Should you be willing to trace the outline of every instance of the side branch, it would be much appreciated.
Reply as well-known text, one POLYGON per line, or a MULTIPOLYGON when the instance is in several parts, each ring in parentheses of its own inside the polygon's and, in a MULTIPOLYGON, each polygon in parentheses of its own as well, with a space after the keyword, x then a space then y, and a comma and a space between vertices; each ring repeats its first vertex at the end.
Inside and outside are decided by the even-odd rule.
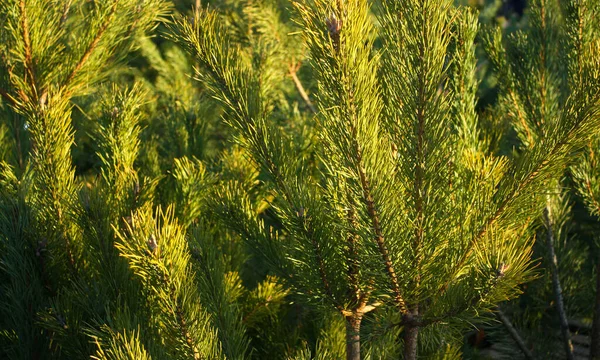
MULTIPOLYGON (((183 338, 186 344, 190 349, 192 351, 194 360, 200 360, 203 358, 199 352, 192 339, 190 335, 187 322, 183 313, 183 310, 180 304, 180 300, 176 300, 176 304, 175 313, 180 332, 180 334, 183 338)), ((172 292, 175 290, 173 285, 172 287, 172 292)))
POLYGON ((476 235, 470 240, 465 252, 454 267, 445 283, 439 288, 438 293, 441 293, 445 291, 456 274, 464 265, 477 246, 479 242, 487 233, 492 225, 502 216, 509 205, 524 189, 532 183, 539 174, 550 162, 548 159, 555 155, 568 143, 567 140, 576 129, 580 126, 582 121, 579 121, 576 125, 572 127, 564 137, 557 143, 543 160, 539 162, 537 166, 532 171, 528 173, 526 177, 500 204, 498 208, 493 215, 488 218, 480 228, 476 235))
POLYGON ((60 24, 61 27, 64 27, 66 23, 70 9, 72 1, 73 0, 68 0, 65 4, 63 9, 63 13, 61 17, 60 24))
POLYGON ((345 310, 343 306, 337 300, 331 290, 331 286, 329 282, 325 268, 325 264, 323 258, 318 242, 314 239, 313 233, 310 227, 303 227, 304 233, 310 239, 314 252, 315 259, 317 263, 320 278, 324 288, 326 294, 330 299, 335 308, 343 314, 345 310))
POLYGON ((529 147, 533 146, 534 143, 530 128, 525 119, 523 113, 522 113, 520 104, 518 103, 517 96, 514 92, 512 88, 509 88, 508 92, 515 108, 517 117, 521 125, 524 129, 526 134, 527 140, 529 143, 529 147))
POLYGON ((0 96, 6 100, 10 105, 14 106, 16 105, 15 101, 5 90, 0 88, 0 96))
POLYGON ((116 0, 113 5, 107 18, 102 25, 92 41, 75 67, 69 75, 63 84, 63 88, 64 87, 68 86, 73 80, 77 74, 83 67, 89 59, 108 27, 116 10, 119 0, 116 0))
POLYGON ((21 14, 21 28, 24 45, 25 59, 25 64, 24 64, 26 75, 31 81, 30 85, 33 93, 34 95, 36 91, 36 81, 34 73, 33 64, 33 60, 31 42, 29 31, 29 26, 28 22, 26 9, 25 0, 20 0, 19 5, 20 10, 21 14))
POLYGON ((399 284, 385 241, 381 228, 379 216, 375 207, 374 201, 372 196, 369 182, 366 176, 365 169, 361 166, 359 166, 359 175, 362 188, 367 207, 368 214, 371 219, 373 228, 375 233, 375 238, 387 272, 392 284, 392 289, 394 293, 395 300, 403 314, 407 312, 407 307, 405 301, 402 296, 399 284))
POLYGON ((308 96, 301 82, 297 76, 297 72, 299 68, 300 64, 295 65, 290 65, 289 74, 293 81, 299 94, 305 102, 308 107, 313 114, 318 113, 315 107, 308 96))
POLYGON ((551 218, 551 214, 548 205, 544 210, 544 221, 546 226, 547 238, 547 245, 549 253, 552 278, 552 282, 561 328, 567 359, 574 360, 573 347, 567 317, 565 312, 561 286, 558 271, 557 257, 554 248, 554 237, 553 224, 551 218))

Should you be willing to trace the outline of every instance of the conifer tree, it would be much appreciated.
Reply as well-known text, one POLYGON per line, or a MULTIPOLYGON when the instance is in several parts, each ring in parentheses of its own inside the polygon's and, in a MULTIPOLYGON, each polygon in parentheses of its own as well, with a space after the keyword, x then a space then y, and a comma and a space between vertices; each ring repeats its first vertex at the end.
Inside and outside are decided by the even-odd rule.
POLYGON ((598 99, 584 103, 583 96, 573 96, 547 128, 548 136, 533 144, 528 152, 515 160, 487 153, 477 129, 478 120, 474 110, 475 90, 473 43, 477 28, 475 16, 467 9, 453 7, 451 1, 383 1, 382 34, 385 50, 380 55, 373 47, 375 35, 368 2, 362 0, 317 2, 295 3, 312 64, 318 79, 317 107, 319 162, 315 175, 270 121, 269 79, 259 64, 246 62, 241 48, 232 45, 214 13, 201 10, 194 23, 179 20, 177 37, 200 64, 196 72, 226 109, 225 120, 239 133, 239 141, 270 177, 278 200, 273 204, 284 227, 280 236, 274 239, 262 225, 243 225, 243 221, 256 222, 241 212, 222 211, 261 256, 267 255, 292 284, 311 300, 337 310, 346 320, 347 359, 360 359, 360 325, 365 314, 383 306, 392 307, 400 316, 403 329, 403 351, 405 359, 416 359, 419 331, 433 327, 459 328, 496 304, 519 293, 518 285, 529 280, 532 237, 527 227, 541 209, 539 197, 547 183, 565 166, 573 149, 579 148, 593 135, 598 124, 598 99), (273 261, 276 254, 290 261, 273 261))
MULTIPOLYGON (((574 2, 567 7, 568 13, 567 19, 572 23, 571 29, 568 33, 570 41, 570 56, 569 69, 573 75, 570 77, 569 88, 583 92, 589 100, 599 96, 600 88, 600 61, 598 57, 600 50, 600 38, 596 30, 600 24, 595 14, 600 10, 600 1, 587 1, 578 3, 574 2)), ((598 181, 599 177, 597 160, 595 155, 598 149, 598 139, 593 139, 585 149, 584 155, 572 170, 577 190, 587 206, 589 212, 597 218, 600 214, 598 208, 600 192, 598 181)), ((590 360, 600 359, 600 262, 598 240, 594 239, 596 243, 592 255, 595 260, 596 268, 596 294, 593 309, 593 316, 590 352, 590 360)))
MULTIPOLYGON (((52 1, 2 1, 0 12, 2 20, 0 54, 0 92, 2 99, 4 119, 8 120, 14 152, 11 163, 3 163, 3 178, 7 183, 2 188, 3 197, 2 208, 3 248, 6 252, 2 259, 7 295, 3 300, 3 351, 10 358, 50 358, 62 353, 65 357, 81 357, 88 352, 89 342, 83 330, 84 322, 102 316, 101 312, 95 313, 99 300, 86 292, 92 287, 99 291, 100 284, 91 281, 104 265, 103 275, 118 283, 117 274, 110 269, 114 262, 103 263, 97 253, 89 253, 91 233, 83 230, 98 231, 98 227, 86 228, 81 217, 84 209, 78 197, 81 187, 75 176, 71 156, 73 142, 72 99, 90 94, 94 87, 114 70, 115 61, 123 57, 132 44, 132 36, 150 30, 164 13, 165 5, 162 1, 149 1, 142 4, 114 1, 93 4, 80 1, 50 2, 52 1)), ((126 141, 135 148, 135 139, 124 137, 115 129, 116 143, 104 144, 113 152, 103 159, 115 166, 106 173, 108 181, 120 197, 132 176, 119 177, 130 170, 132 154, 117 141, 126 141)), ((101 206, 115 206, 114 211, 103 220, 113 221, 121 216, 122 207, 115 202, 128 200, 114 198, 101 206)), ((110 245, 103 248, 91 247, 104 255, 111 254, 110 245)), ((129 112, 126 118, 131 123, 133 115, 129 112)), ((94 225, 103 225, 100 220, 94 225)))
MULTIPOLYGON (((246 358, 262 345, 250 350, 247 329, 265 328, 264 334, 272 337, 281 327, 266 330, 264 318, 278 317, 288 292, 275 277, 258 278, 256 288, 247 288, 238 274, 245 256, 228 231, 218 231, 205 208, 204 199, 217 179, 212 172, 224 167, 220 179, 228 178, 255 183, 256 171, 245 168, 244 153, 222 146, 214 152, 226 150, 218 164, 196 159, 216 155, 205 150, 201 116, 220 111, 207 96, 196 106, 193 96, 199 92, 187 78, 189 63, 181 51, 173 47, 164 54, 155 41, 144 38, 169 7, 165 1, 113 1, 100 3, 80 1, 14 1, 0 4, 2 22, 0 53, 2 57, 2 136, 10 141, 12 147, 3 147, 0 226, 2 231, 2 296, 2 357, 15 358, 171 358, 175 357, 246 358), (142 54, 160 75, 152 85, 146 73, 122 66, 125 60, 132 61, 131 49, 142 54), (83 140, 86 159, 94 167, 89 173, 74 168, 74 155, 83 149, 73 139, 83 140), (180 130, 164 142, 153 134, 162 130, 180 130), (159 96, 158 106, 147 104, 159 96), (161 149, 145 155, 146 149, 161 149), (140 81, 132 85, 130 75, 140 81), (157 242, 147 242, 152 234, 157 242)), ((258 29, 280 24, 266 21, 272 13, 270 6, 248 6, 242 10, 262 20, 258 29)), ((277 85, 278 106, 286 107, 285 87, 277 85)), ((269 65, 285 74, 288 61, 282 66, 269 65)), ((286 343, 278 344, 284 355, 286 343)))
POLYGON ((487 46, 500 77, 500 97, 494 113, 510 119, 522 142, 516 152, 498 152, 498 132, 477 110, 476 37, 479 29, 477 13, 450 0, 263 0, 109 0, 8 0, 0 3, 0 292, 0 358, 191 359, 276 359, 459 358, 464 328, 487 318, 499 302, 517 297, 523 284, 534 277, 531 258, 539 217, 546 212, 547 233, 560 239, 567 212, 565 197, 546 190, 557 189, 575 151, 586 146, 586 155, 573 171, 579 190, 594 214, 595 154, 599 120, 596 0, 570 1, 561 8, 548 0, 534 1, 530 27, 506 46, 498 32, 487 36, 487 46))
MULTIPOLYGON (((546 138, 554 136, 553 130, 570 107, 575 107, 568 116, 596 107, 600 96, 598 85, 597 37, 593 35, 593 29, 597 27, 591 14, 599 7, 596 1, 570 1, 560 4, 554 1, 540 0, 531 2, 530 21, 526 30, 511 34, 508 45, 503 45, 499 29, 487 39, 490 56, 498 71, 501 93, 498 114, 504 113, 516 131, 521 144, 520 151, 516 156, 522 156, 538 143, 544 142, 546 138)), ((541 221, 545 229, 545 247, 548 253, 546 262, 551 271, 555 303, 558 311, 565 352, 570 360, 574 358, 559 271, 556 247, 560 237, 564 235, 564 218, 569 215, 568 196, 563 188, 563 179, 558 177, 548 183, 546 194, 546 204, 541 221)))

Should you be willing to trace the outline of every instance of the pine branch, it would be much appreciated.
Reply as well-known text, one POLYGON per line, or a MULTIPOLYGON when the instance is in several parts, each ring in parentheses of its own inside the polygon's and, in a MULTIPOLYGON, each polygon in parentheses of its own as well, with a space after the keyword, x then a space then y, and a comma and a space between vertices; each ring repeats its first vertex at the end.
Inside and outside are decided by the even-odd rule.
POLYGON ((183 227, 175 220, 173 207, 169 207, 164 213, 159 207, 154 218, 152 206, 146 206, 133 214, 131 224, 125 234, 114 227, 120 240, 115 245, 122 257, 126 258, 133 273, 140 278, 148 296, 146 301, 151 311, 153 322, 164 338, 160 341, 167 344, 171 357, 201 359, 211 359, 220 357, 221 349, 216 333, 210 322, 210 316, 198 301, 199 289, 190 260, 191 255, 183 227))
MULTIPOLYGON (((17 100, 4 89, 0 89, 0 95, 6 99, 13 107, 23 104, 18 104, 17 100)), ((8 77, 10 82, 14 82, 15 76, 12 70, 12 68, 7 59, 4 53, 2 53, 0 59, 6 64, 7 68, 8 77)), ((22 102, 27 103, 29 98, 22 89, 18 88, 17 92, 20 97, 22 102)))
MULTIPOLYGON (((190 335, 188 328, 187 322, 182 309, 179 299, 174 299, 177 304, 175 309, 175 313, 181 335, 184 338, 187 345, 192 352, 194 360, 200 360, 205 359, 200 353, 194 343, 190 335)), ((171 284, 171 293, 175 293, 176 289, 171 284)))
POLYGON ((62 84, 62 87, 67 87, 73 80, 77 74, 83 67, 93 53, 99 42, 109 26, 113 16, 117 10, 117 6, 120 0, 114 0, 114 2, 109 13, 107 17, 92 40, 89 44, 86 50, 74 68, 64 81, 62 84))
POLYGON ((373 193, 365 167, 364 147, 375 145, 368 142, 376 139, 362 139, 371 130, 370 136, 376 136, 377 118, 380 111, 377 105, 379 101, 376 81, 367 74, 361 66, 373 66, 377 63, 372 58, 370 46, 363 46, 371 41, 368 37, 370 30, 370 25, 365 14, 368 10, 368 3, 360 1, 345 3, 338 1, 329 9, 326 2, 318 2, 311 9, 299 3, 294 3, 302 15, 305 25, 309 29, 318 29, 319 26, 326 25, 328 30, 325 39, 321 38, 318 32, 312 30, 305 32, 313 58, 323 83, 330 87, 322 97, 319 106, 328 108, 321 112, 326 122, 327 132, 323 134, 324 141, 330 144, 331 151, 343 157, 342 164, 347 170, 357 175, 360 188, 361 201, 366 207, 368 217, 381 258, 392 287, 395 301, 403 312, 407 308, 385 239, 373 193), (344 37, 340 34, 355 21, 354 26, 361 27, 360 32, 344 37), (328 11, 332 11, 324 24, 316 14, 320 12, 324 15, 328 11), (354 53, 353 45, 361 47, 360 52, 354 53), (373 113, 364 113, 372 106, 373 113), (333 128, 344 134, 335 134, 333 128), (359 77, 359 73, 364 74, 365 78, 359 77))
MULTIPOLYGON (((314 252, 315 261, 316 261, 321 281, 327 296, 331 301, 334 307, 343 314, 345 310, 343 306, 335 297, 331 290, 331 286, 329 282, 327 274, 325 270, 325 265, 321 250, 319 245, 314 236, 310 227, 310 222, 308 222, 308 227, 302 225, 302 229, 305 233, 308 239, 310 239, 314 252)), ((300 220, 303 221, 302 216, 299 216, 300 220)))
POLYGON ((582 8, 584 7, 584 4, 580 4, 577 7, 578 14, 577 19, 577 39, 576 43, 577 61, 577 86, 583 86, 583 50, 582 48, 584 43, 583 38, 584 25, 582 8))
POLYGON ((539 72, 541 77, 539 84, 540 98, 540 116, 539 121, 542 126, 546 124, 547 110, 546 111, 547 104, 547 86, 546 82, 547 74, 547 64, 546 60, 547 56, 547 43, 546 34, 547 30, 546 25, 547 18, 546 7, 546 0, 541 0, 540 7, 541 23, 540 30, 540 55, 539 53, 540 60, 539 64, 540 68, 539 72))
MULTIPOLYGON (((417 88, 418 88, 416 116, 416 140, 415 171, 412 195, 415 208, 414 240, 412 246, 415 257, 416 277, 414 286, 418 289, 420 285, 422 248, 424 232, 424 210, 423 205, 425 165, 427 160, 424 148, 426 106, 429 100, 426 96, 426 81, 427 71, 425 62, 422 60, 418 66, 417 74, 418 78, 417 88)), ((427 17, 425 3, 421 2, 422 24, 421 34, 424 39, 418 43, 420 59, 425 59, 425 47, 429 46, 428 33, 425 29, 427 17)), ((418 303, 413 305, 412 311, 418 315, 418 303)), ((416 343, 415 345, 415 358, 416 356, 416 343)))
MULTIPOLYGON (((62 207, 56 207, 55 210, 56 212, 57 222, 61 228, 60 230, 60 234, 65 244, 65 249, 68 262, 71 271, 73 275, 76 275, 77 269, 72 247, 71 239, 69 237, 65 228, 65 220, 62 215, 62 207)), ((55 204, 59 204, 60 199, 54 191, 51 191, 52 197, 55 203, 55 204)))
POLYGON ((66 23, 71 6, 72 0, 68 0, 64 5, 63 11, 60 22, 61 27, 65 28, 64 27, 66 23))
POLYGON ((517 113, 517 118, 520 124, 525 131, 526 138, 529 145, 531 147, 535 144, 532 136, 532 132, 522 112, 521 106, 517 100, 517 96, 512 86, 509 86, 508 93, 512 101, 514 107, 517 113))
POLYGON ((31 41, 29 31, 29 26, 28 22, 26 9, 25 0, 20 0, 19 5, 20 10, 21 14, 21 30, 24 44, 25 58, 25 70, 31 82, 30 85, 32 89, 32 94, 35 94, 37 91, 37 82, 35 76, 35 72, 33 66, 32 52, 31 45, 31 41))
MULTIPOLYGON (((388 275, 392 284, 392 289, 394 294, 394 298, 401 312, 406 313, 408 308, 401 292, 397 276, 394 269, 381 228, 380 223, 379 216, 375 207, 374 201, 372 197, 368 179, 366 177, 365 170, 360 164, 359 166, 359 171, 360 181, 363 191, 363 196, 367 206, 367 211, 372 222, 373 229, 375 233, 375 238, 380 254, 382 258, 388 275)), ((360 163, 361 159, 359 154, 358 162, 360 163)))
POLYGON ((121 332, 114 331, 106 325, 103 325, 100 330, 93 330, 90 335, 97 347, 96 354, 90 357, 95 360, 114 360, 118 359, 137 360, 151 360, 152 358, 144 345, 144 338, 141 338, 140 329, 130 331, 126 329, 121 332))
POLYGON ((531 183, 535 181, 540 174, 552 163, 552 159, 563 151, 565 147, 571 145, 572 137, 584 124, 590 114, 585 114, 583 119, 579 119, 554 145, 550 151, 548 152, 539 160, 534 168, 526 174, 525 178, 506 195, 499 205, 494 214, 487 218, 474 237, 469 242, 465 251, 457 263, 450 272, 450 275, 438 291, 438 293, 443 293, 474 251, 475 251, 480 242, 495 222, 500 219, 509 208, 510 203, 516 199, 516 197, 523 193, 531 183))
POLYGON ((263 99, 247 98, 252 95, 245 90, 241 91, 234 79, 238 78, 248 81, 247 87, 251 87, 260 93, 260 83, 251 71, 245 68, 241 62, 230 64, 230 60, 220 57, 232 56, 224 50, 231 49, 241 56, 237 48, 216 42, 215 38, 223 35, 215 22, 216 18, 212 13, 203 12, 207 17, 192 27, 187 23, 181 23, 182 30, 186 33, 186 46, 191 47, 194 54, 206 72, 202 75, 197 68, 197 74, 209 79, 211 88, 230 112, 232 116, 231 125, 242 133, 248 142, 249 148, 253 155, 253 160, 263 168, 270 175, 287 206, 291 217, 301 225, 298 230, 309 242, 313 250, 313 256, 322 286, 326 296, 338 311, 343 312, 344 308, 334 295, 326 269, 321 247, 314 235, 311 220, 304 216, 304 209, 291 189, 285 176, 279 167, 266 137, 264 119, 268 114, 255 112, 261 110, 263 99), (252 101, 258 102, 255 108, 249 108, 252 101))

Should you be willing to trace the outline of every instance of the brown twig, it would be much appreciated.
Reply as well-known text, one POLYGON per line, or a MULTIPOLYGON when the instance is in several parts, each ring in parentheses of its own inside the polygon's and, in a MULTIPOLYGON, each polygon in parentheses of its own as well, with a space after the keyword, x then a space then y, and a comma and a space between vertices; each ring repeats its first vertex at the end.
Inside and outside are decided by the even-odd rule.
MULTIPOLYGON (((187 345, 193 353, 193 359, 198 360, 202 359, 202 357, 190 335, 187 322, 184 316, 179 299, 175 302, 177 302, 175 311, 177 322, 179 326, 180 334, 184 339, 187 345)), ((174 286, 172 286, 172 291, 175 291, 174 286)))
POLYGON ((317 111, 310 99, 297 75, 297 71, 298 71, 300 67, 300 63, 290 65, 289 70, 289 75, 292 79, 294 83, 299 94, 302 98, 312 113, 316 115, 317 111))

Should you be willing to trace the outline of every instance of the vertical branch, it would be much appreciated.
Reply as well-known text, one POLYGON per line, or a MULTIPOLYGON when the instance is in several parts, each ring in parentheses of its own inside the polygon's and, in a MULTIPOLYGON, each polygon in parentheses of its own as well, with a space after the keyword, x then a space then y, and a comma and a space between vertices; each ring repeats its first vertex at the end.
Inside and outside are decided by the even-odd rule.
MULTIPOLYGON (((180 300, 176 300, 176 304, 175 312, 176 318, 179 328, 180 334, 189 348, 193 354, 193 360, 199 360, 203 359, 195 344, 190 335, 187 322, 183 313, 183 310, 180 304, 179 305, 180 300)), ((175 288, 171 291, 174 292, 175 288)))
POLYGON ((547 29, 546 24, 547 19, 546 18, 546 4, 545 0, 542 0, 540 4, 541 8, 540 10, 541 22, 541 47, 539 56, 540 58, 540 94, 540 103, 541 107, 540 112, 540 118, 541 124, 538 124, 540 131, 546 122, 547 110, 547 86, 546 82, 547 74, 547 44, 546 33, 547 29))
POLYGON ((360 328, 362 319, 362 313, 354 313, 351 315, 346 317, 346 360, 361 360, 360 328))
POLYGON ((419 324, 415 321, 414 316, 416 316, 416 312, 413 311, 413 314, 407 315, 404 316, 404 326, 403 331, 404 349, 403 347, 404 360, 416 360, 418 351, 418 342, 419 324))
POLYGON ((590 353, 590 360, 600 360, 600 256, 597 257, 598 262, 596 266, 596 292, 594 308, 594 314, 592 326, 591 342, 590 353))
POLYGON ((510 85, 508 92, 512 101, 514 107, 516 111, 516 115, 519 122, 525 131, 526 139, 527 137, 528 146, 531 147, 534 145, 534 142, 529 125, 528 125, 522 112, 521 107, 517 99, 517 96, 510 85))
MULTIPOLYGON (((417 290, 420 286, 421 260, 421 251, 424 233, 424 213, 425 171, 426 164, 425 143, 426 110, 428 99, 426 93, 427 72, 425 67, 427 66, 425 61, 420 61, 418 69, 418 93, 416 135, 416 144, 415 171, 412 198, 413 198, 415 209, 415 223, 413 247, 415 267, 416 271, 415 286, 417 290)), ((425 59, 425 55, 426 46, 430 46, 428 38, 428 32, 426 28, 427 22, 427 15, 425 3, 421 1, 421 29, 422 41, 419 42, 419 59, 425 59)), ((418 304, 414 304, 416 311, 416 315, 418 315, 418 304)))
POLYGON ((554 235, 549 204, 547 204, 543 214, 547 232, 547 245, 549 253, 549 257, 552 276, 552 281, 556 304, 559 315, 561 329, 566 355, 569 360, 574 360, 573 347, 570 334, 567 317, 565 312, 561 286, 558 271, 558 267, 557 258, 554 247, 554 235))

